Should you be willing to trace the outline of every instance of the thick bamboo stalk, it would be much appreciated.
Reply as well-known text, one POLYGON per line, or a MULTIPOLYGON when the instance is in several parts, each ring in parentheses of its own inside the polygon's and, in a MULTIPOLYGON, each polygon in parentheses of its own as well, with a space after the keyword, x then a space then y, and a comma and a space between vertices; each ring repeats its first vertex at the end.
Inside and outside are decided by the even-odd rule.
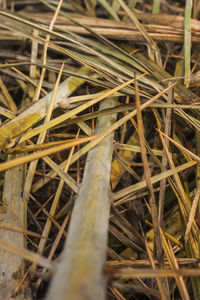
MULTIPOLYGON (((113 147, 113 133, 107 137, 97 146, 90 151, 87 158, 86 163, 83 180, 73 212, 66 244, 62 255, 62 259, 58 266, 57 272, 50 287, 47 298, 49 300, 70 300, 72 299, 81 300, 85 299, 90 300, 96 299, 101 300, 105 299, 105 292, 106 280, 103 274, 103 266, 105 261, 106 253, 109 214, 110 209, 109 196, 110 172, 113 147)), ((116 116, 113 115, 100 117, 97 122, 97 133, 102 132, 111 126, 115 120, 116 116)), ((106 109, 114 106, 117 100, 116 97, 107 99, 100 104, 100 109, 106 109)))

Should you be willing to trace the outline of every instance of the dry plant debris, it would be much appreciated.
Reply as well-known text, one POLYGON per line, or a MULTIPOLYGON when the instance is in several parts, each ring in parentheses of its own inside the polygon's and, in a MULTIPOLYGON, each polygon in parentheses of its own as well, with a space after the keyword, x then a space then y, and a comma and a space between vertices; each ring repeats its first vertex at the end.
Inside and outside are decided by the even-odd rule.
POLYGON ((0 6, 0 233, 0 299, 72 300, 115 299, 189 299, 200 300, 200 204, 200 132, 200 66, 199 62, 200 40, 200 1, 140 0, 78 0, 74 1, 54 0, 0 0, 0 6))

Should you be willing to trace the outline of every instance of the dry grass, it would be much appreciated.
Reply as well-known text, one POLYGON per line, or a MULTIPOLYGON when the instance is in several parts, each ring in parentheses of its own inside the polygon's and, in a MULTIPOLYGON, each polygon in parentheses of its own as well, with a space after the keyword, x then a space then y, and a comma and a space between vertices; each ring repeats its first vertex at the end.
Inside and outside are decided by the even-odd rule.
POLYGON ((199 269, 200 249, 199 237, 200 215, 199 197, 200 159, 200 99, 199 94, 200 78, 199 51, 200 7, 198 1, 186 1, 185 6, 179 1, 150 1, 100 0, 54 1, 42 0, 38 1, 2 0, 0 12, 0 115, 1 119, 0 136, 0 299, 56 299, 61 300, 106 299, 200 299, 200 273, 199 269))

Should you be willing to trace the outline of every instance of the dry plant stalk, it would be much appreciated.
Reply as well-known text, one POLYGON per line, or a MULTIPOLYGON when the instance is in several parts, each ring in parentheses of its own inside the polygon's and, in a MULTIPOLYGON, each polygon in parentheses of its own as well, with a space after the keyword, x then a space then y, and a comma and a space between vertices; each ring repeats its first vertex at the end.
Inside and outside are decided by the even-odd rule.
MULTIPOLYGON (((50 287, 47 299, 68 300, 76 299, 77 300, 86 299, 90 300, 97 299, 101 300, 105 299, 105 288, 106 280, 103 274, 103 266, 105 261, 108 229, 108 224, 110 207, 109 200, 110 171, 113 147, 113 134, 111 134, 102 141, 102 142, 89 152, 86 163, 83 180, 73 212, 67 239, 61 261, 58 265, 58 269, 50 287)), ((96 129, 98 134, 109 128, 115 120, 116 116, 111 115, 99 118, 96 129)), ((100 109, 112 107, 116 102, 116 97, 104 100, 100 105, 100 109)))
MULTIPOLYGON (((22 196, 24 177, 24 166, 19 166, 12 169, 7 170, 5 176, 3 196, 3 200, 1 204, 0 213, 0 220, 5 223, 9 224, 10 226, 17 227, 26 228, 26 204, 27 203, 23 202, 22 196)), ((22 279, 24 274, 25 263, 22 257, 14 255, 6 250, 0 249, 0 299, 10 299, 14 290, 22 279)), ((14 232, 2 229, 0 231, 0 239, 4 241, 10 242, 12 245, 14 240, 16 246, 20 248, 24 248, 25 244, 25 238, 23 233, 14 232)), ((27 299, 25 295, 25 291, 27 284, 25 281, 19 294, 16 299, 18 300, 27 299)))
MULTIPOLYGON (((136 98, 135 96, 137 112, 138 131, 140 142, 141 150, 141 154, 144 167, 144 173, 148 191, 149 197, 149 203, 151 211, 151 215, 153 224, 155 241, 156 251, 156 256, 158 260, 159 264, 160 267, 164 267, 164 259, 162 242, 160 233, 159 228, 158 218, 158 214, 155 197, 153 187, 151 180, 151 176, 150 169, 147 158, 146 149, 145 145, 144 130, 142 116, 140 102, 140 98, 137 80, 135 80, 135 88, 136 98)), ((160 289, 164 295, 163 299, 169 299, 170 295, 169 293, 169 289, 167 280, 163 279, 159 282, 158 287, 159 285, 160 289)))
MULTIPOLYGON (((20 134, 32 126, 46 115, 48 107, 51 101, 53 91, 48 94, 35 103, 30 107, 8 123, 0 128, 0 146, 1 150, 7 143, 6 141, 9 137, 11 140, 15 138, 20 134)), ((75 91, 81 85, 85 82, 83 79, 78 79, 73 77, 69 77, 59 85, 56 95, 54 105, 54 109, 58 107, 62 103, 67 103, 67 97, 75 91)), ((92 72, 86 67, 81 67, 78 73, 84 75, 92 72)))

